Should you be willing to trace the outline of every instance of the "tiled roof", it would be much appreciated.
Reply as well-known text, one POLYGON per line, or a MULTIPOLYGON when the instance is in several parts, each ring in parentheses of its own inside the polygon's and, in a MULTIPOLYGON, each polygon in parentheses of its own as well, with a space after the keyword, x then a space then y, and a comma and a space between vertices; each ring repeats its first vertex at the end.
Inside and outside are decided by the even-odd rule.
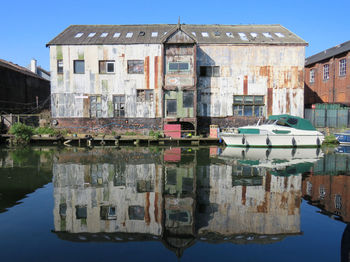
POLYGON ((306 66, 322 61, 349 51, 350 51, 350 41, 348 41, 343 43, 329 49, 323 51, 312 56, 306 58, 305 61, 305 66, 306 66))
POLYGON ((280 25, 191 25, 183 24, 179 25, 171 24, 160 24, 156 25, 74 25, 70 26, 48 43, 47 46, 54 45, 92 45, 131 44, 157 44, 162 43, 164 37, 169 36, 173 32, 176 27, 180 26, 184 32, 192 36, 198 44, 261 44, 286 45, 290 44, 297 45, 308 45, 305 41, 287 29, 280 25))

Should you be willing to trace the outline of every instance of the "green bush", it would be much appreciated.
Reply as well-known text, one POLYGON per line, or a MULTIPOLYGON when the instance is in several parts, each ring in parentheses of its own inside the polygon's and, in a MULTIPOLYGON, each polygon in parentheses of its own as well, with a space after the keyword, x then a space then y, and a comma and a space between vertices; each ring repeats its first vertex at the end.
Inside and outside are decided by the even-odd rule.
POLYGON ((41 135, 45 134, 52 135, 58 135, 59 133, 59 131, 50 127, 38 127, 34 129, 34 134, 41 135))
POLYGON ((9 133, 15 136, 15 142, 18 143, 29 143, 30 139, 34 132, 34 128, 30 126, 28 126, 24 124, 19 122, 12 125, 9 131, 9 133))
POLYGON ((325 140, 324 138, 323 144, 328 144, 326 145, 333 144, 339 144, 338 140, 336 138, 332 133, 331 135, 325 136, 325 140))

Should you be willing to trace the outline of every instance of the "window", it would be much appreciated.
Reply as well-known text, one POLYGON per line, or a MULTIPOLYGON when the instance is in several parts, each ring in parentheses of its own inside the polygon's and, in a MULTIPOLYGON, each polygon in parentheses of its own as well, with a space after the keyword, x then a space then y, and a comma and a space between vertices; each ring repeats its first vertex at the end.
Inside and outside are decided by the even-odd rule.
POLYGON ((158 32, 152 32, 151 36, 153 37, 157 37, 158 36, 158 32))
POLYGON ((166 100, 167 110, 166 109, 167 115, 168 116, 176 116, 177 112, 177 100, 175 99, 168 99, 170 100, 166 100))
POLYGON ((323 80, 328 80, 329 78, 329 64, 325 64, 323 67, 323 80))
POLYGON ((183 94, 183 108, 192 108, 193 106, 194 97, 194 93, 191 91, 184 91, 183 94))
POLYGON ((79 38, 84 34, 82 33, 77 33, 75 36, 75 38, 79 38))
POLYGON ((117 187, 124 186, 126 185, 126 177, 124 173, 116 173, 113 180, 113 185, 117 187))
POLYGON ((200 66, 200 76, 207 77, 219 77, 220 75, 220 67, 218 66, 200 66))
POLYGON ((129 206, 128 210, 129 212, 129 219, 132 220, 144 220, 144 207, 140 206, 129 206))
POLYGON ((315 71, 316 70, 312 69, 310 71, 310 81, 308 82, 313 83, 315 82, 315 71))
POLYGON ((319 198, 323 200, 324 199, 326 195, 326 191, 324 185, 320 185, 319 190, 319 198))
POLYGON ((89 33, 88 37, 90 38, 95 36, 96 34, 94 31, 93 33, 89 33))
POLYGON ((150 192, 154 192, 154 182, 149 180, 137 180, 137 192, 140 193, 150 192))
POLYGON ((114 117, 124 117, 125 115, 125 96, 123 95, 115 95, 114 97, 113 95, 114 111, 114 117))
POLYGON ((86 219, 87 217, 87 207, 85 206, 77 206, 75 207, 76 209, 76 219, 86 219))
POLYGON ((99 73, 101 74, 114 73, 115 71, 115 61, 105 61, 101 60, 100 62, 99 60, 99 73))
POLYGON ((63 72, 63 60, 57 60, 57 72, 58 74, 62 74, 63 72))
POLYGON ((337 194, 335 196, 335 208, 337 209, 341 209, 342 207, 342 199, 341 195, 337 194))
POLYGON ((103 38, 107 37, 108 35, 108 33, 104 32, 102 33, 101 33, 100 37, 103 38))
POLYGON ((177 71, 189 71, 190 67, 189 69, 189 63, 187 62, 169 62, 168 65, 168 71, 172 72, 177 71))
POLYGON ((102 115, 102 100, 101 96, 90 96, 90 117, 101 117, 102 115))
POLYGON ((137 102, 153 102, 153 90, 137 90, 137 102))
POLYGON ((264 96, 256 96, 240 95, 236 96, 236 94, 233 98, 233 115, 236 116, 252 116, 259 117, 263 116, 265 104, 264 106, 264 96))
POLYGON ((101 220, 116 220, 116 207, 110 206, 101 206, 100 209, 100 216, 101 220))
POLYGON ((339 76, 345 76, 346 74, 346 59, 341 59, 339 63, 339 76))
POLYGON ((129 32, 126 34, 126 38, 131 38, 133 36, 133 32, 129 32))
POLYGON ((121 34, 122 33, 117 32, 115 33, 114 33, 113 37, 115 38, 119 38, 121 34))
POLYGON ((85 64, 84 60, 74 60, 74 73, 77 74, 84 74, 85 72, 85 64))
POLYGON ((209 36, 208 32, 203 32, 201 33, 203 37, 209 37, 209 36))
POLYGON ((142 60, 129 60, 127 61, 128 65, 127 66, 128 74, 143 74, 144 72, 144 61, 142 60))

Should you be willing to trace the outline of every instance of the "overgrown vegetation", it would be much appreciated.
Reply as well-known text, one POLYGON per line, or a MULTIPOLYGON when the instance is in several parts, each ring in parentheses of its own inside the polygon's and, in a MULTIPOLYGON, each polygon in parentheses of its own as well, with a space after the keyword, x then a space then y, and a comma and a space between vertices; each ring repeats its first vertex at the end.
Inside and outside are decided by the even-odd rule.
POLYGON ((125 132, 125 134, 123 135, 130 136, 134 136, 138 134, 135 132, 125 132))
POLYGON ((162 133, 160 131, 156 131, 152 130, 149 132, 149 136, 151 136, 157 139, 162 136, 162 133))
POLYGON ((339 144, 338 140, 336 138, 333 134, 329 134, 331 135, 325 136, 325 138, 323 142, 324 145, 334 145, 339 144))
POLYGON ((43 134, 52 135, 56 135, 60 134, 60 131, 57 130, 50 127, 38 127, 34 129, 34 134, 39 135, 45 135, 43 134))

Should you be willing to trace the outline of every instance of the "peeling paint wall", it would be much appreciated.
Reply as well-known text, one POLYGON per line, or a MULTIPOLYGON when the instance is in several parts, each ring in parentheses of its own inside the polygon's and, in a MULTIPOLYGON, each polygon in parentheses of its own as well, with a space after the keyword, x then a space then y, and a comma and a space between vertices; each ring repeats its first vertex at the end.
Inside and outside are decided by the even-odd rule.
POLYGON ((265 100, 265 116, 273 114, 278 114, 287 113, 303 117, 304 87, 303 88, 304 50, 304 46, 266 46, 260 45, 252 46, 202 45, 197 47, 197 75, 199 75, 200 66, 220 66, 220 77, 198 77, 198 116, 221 117, 233 116, 233 95, 263 95, 265 100))
POLYGON ((161 117, 161 81, 160 67, 161 45, 155 44, 152 45, 146 44, 144 45, 113 45, 65 46, 50 46, 51 75, 52 79, 51 85, 52 113, 52 117, 89 117, 89 101, 88 97, 92 95, 100 95, 102 98, 102 118, 113 117, 113 95, 125 95, 125 117, 143 117, 152 118, 161 117), (144 74, 128 74, 127 65, 127 60, 140 60, 144 61, 144 74), (147 89, 154 90, 153 98, 154 102, 141 103, 136 101, 137 89, 147 89), (115 73, 99 74, 99 60, 115 60, 115 73), (85 74, 74 74, 74 60, 83 60, 85 61, 85 74), (57 74, 57 59, 63 59, 63 74, 57 74))

